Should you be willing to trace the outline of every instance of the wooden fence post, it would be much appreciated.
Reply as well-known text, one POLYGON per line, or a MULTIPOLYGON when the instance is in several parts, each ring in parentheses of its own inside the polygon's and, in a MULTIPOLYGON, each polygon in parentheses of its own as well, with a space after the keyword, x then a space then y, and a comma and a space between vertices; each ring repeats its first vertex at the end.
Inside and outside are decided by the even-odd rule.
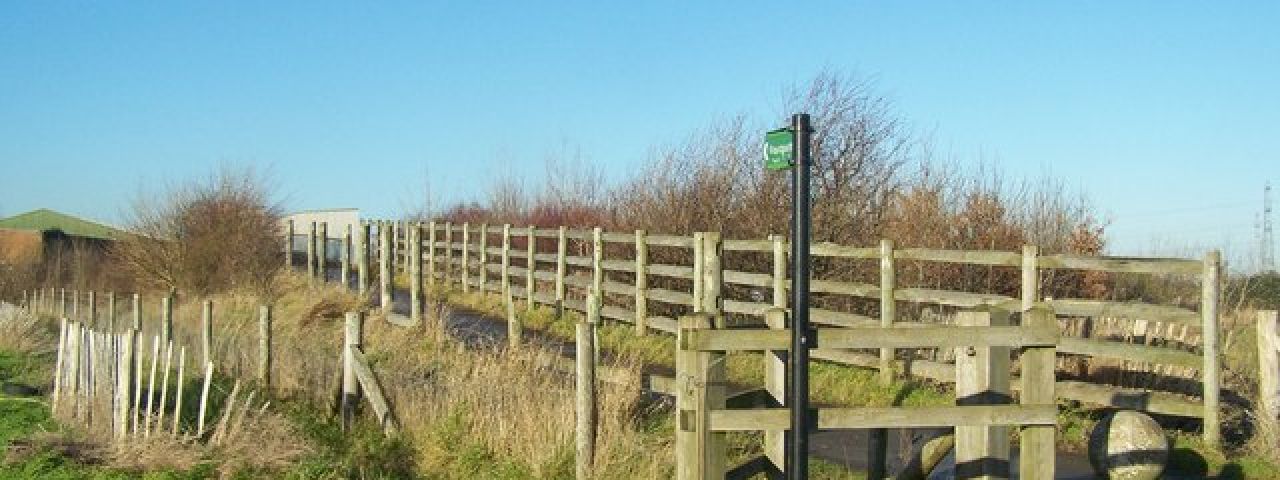
POLYGON ((697 282, 703 284, 701 296, 701 311, 712 315, 716 328, 723 328, 722 301, 721 291, 723 282, 723 270, 721 261, 722 255, 722 241, 720 232, 703 232, 702 239, 701 279, 697 282))
POLYGON ((576 436, 575 478, 582 480, 589 478, 594 457, 597 419, 595 382, 595 329, 598 322, 600 302, 594 293, 588 293, 586 300, 587 317, 577 322, 575 330, 575 357, 576 361, 575 404, 576 436))
POLYGON ((120 440, 125 439, 129 433, 130 403, 130 394, 133 381, 132 375, 134 358, 134 339, 139 333, 131 330, 117 336, 117 340, 120 346, 119 355, 115 366, 117 382, 115 386, 114 405, 114 413, 115 439, 120 440))
POLYGON ((116 318, 117 304, 115 292, 113 291, 107 293, 107 302, 108 306, 107 319, 108 331, 114 333, 116 330, 116 318))
POLYGON ((519 346, 522 340, 523 326, 515 312, 514 301, 510 285, 502 285, 502 299, 504 303, 508 326, 508 344, 511 348, 515 348, 519 346))
POLYGON ((360 232, 357 238, 356 247, 357 276, 358 292, 362 298, 367 296, 370 286, 370 250, 369 246, 371 231, 371 227, 370 223, 366 221, 362 221, 360 225, 360 232))
MULTIPOLYGON (((508 295, 510 290, 510 279, 509 275, 511 242, 510 231, 510 224, 503 224, 501 232, 500 276, 499 288, 504 295, 508 295)), ((487 266, 482 264, 481 270, 485 270, 487 266)), ((484 289, 482 284, 481 289, 484 289)))
MULTIPOLYGON (((787 352, 783 350, 771 350, 763 352, 764 388, 780 406, 786 406, 786 358, 787 352)), ((769 430, 764 432, 764 454, 771 461, 778 471, 783 471, 786 457, 785 442, 786 430, 769 430)), ((766 310, 764 316, 766 325, 769 329, 778 330, 783 330, 787 328, 787 312, 784 308, 774 307, 766 310)))
POLYGON ((379 228, 379 238, 380 244, 379 248, 380 304, 381 312, 388 317, 393 311, 393 299, 392 294, 394 286, 392 239, 393 232, 390 222, 383 222, 379 228))
POLYGON ((1277 351, 1280 347, 1280 340, 1277 336, 1277 327, 1278 315, 1277 311, 1258 311, 1256 329, 1259 366, 1259 413, 1263 432, 1270 435, 1280 435, 1280 422, 1277 418, 1280 413, 1280 355, 1277 351))
MULTIPOLYGON (((487 269, 489 259, 488 254, 488 227, 487 222, 480 226, 479 253, 479 263, 480 267, 477 273, 477 288, 482 296, 487 296, 487 282, 488 278, 487 269)), ((504 226, 503 233, 504 243, 508 237, 509 226, 504 226)), ((500 285, 506 285, 506 272, 504 267, 502 275, 504 278, 500 281, 500 285)), ((502 256, 505 260, 509 246, 504 244, 502 256)))
POLYGON ((70 299, 71 317, 79 321, 84 321, 84 319, 80 317, 79 310, 79 290, 72 290, 70 295, 70 299))
POLYGON ((54 378, 54 383, 50 401, 50 407, 52 414, 57 412, 64 381, 64 364, 69 342, 68 340, 70 331, 67 319, 63 318, 58 321, 60 326, 57 353, 55 361, 54 378))
POLYGON ((89 323, 93 328, 98 328, 98 321, 97 302, 96 291, 90 290, 87 294, 87 314, 89 323))
POLYGON ((291 219, 286 221, 286 227, 284 237, 284 247, 285 260, 284 264, 287 270, 291 270, 293 266, 293 242, 295 226, 294 225, 294 220, 291 219))
POLYGON ((536 227, 529 224, 526 239, 526 266, 525 289, 526 310, 531 313, 535 307, 535 301, 534 296, 536 288, 535 275, 537 266, 536 255, 536 227))
POLYGON ((418 222, 412 222, 405 234, 409 244, 405 251, 410 258, 408 264, 410 287, 410 318, 415 325, 422 321, 423 299, 422 257, 421 244, 422 225, 418 222))
POLYGON ((1220 387, 1218 365, 1218 335, 1219 331, 1218 308, 1220 281, 1220 252, 1215 250, 1208 253, 1204 259, 1201 306, 1203 363, 1202 376, 1204 411, 1203 409, 1203 438, 1206 444, 1217 448, 1220 438, 1219 403, 1220 387))
POLYGON ((272 370, 272 307, 269 305, 261 305, 259 309, 259 352, 257 377, 265 389, 270 391, 272 378, 271 374, 272 370))
POLYGON ((437 227, 436 222, 432 221, 428 223, 427 256, 427 284, 428 288, 434 287, 436 274, 436 262, 435 257, 437 238, 437 227))
MULTIPOLYGON (((894 242, 889 239, 882 239, 880 246, 880 323, 882 328, 891 328, 896 321, 896 302, 895 298, 896 282, 896 271, 894 255, 894 242)), ((880 353, 879 371, 881 382, 885 384, 891 383, 895 375, 894 369, 895 350, 891 348, 881 348, 880 353)))
POLYGON ((453 262, 454 253, 453 238, 453 228, 451 222, 445 222, 444 240, 445 244, 445 248, 443 257, 444 263, 443 273, 442 277, 446 286, 450 283, 450 276, 454 269, 453 262))
MULTIPOLYGON (((202 347, 204 363, 210 363, 214 361, 213 356, 213 303, 210 299, 202 302, 201 330, 202 347)), ((167 338, 166 343, 171 342, 167 338)))
POLYGON ((603 231, 601 227, 594 227, 592 231, 592 292, 596 294, 597 301, 603 304, 605 297, 603 289, 604 276, 603 263, 604 252, 603 231))
POLYGON ((565 289, 565 279, 567 267, 567 234, 566 227, 562 226, 558 227, 557 246, 557 254, 555 280, 556 316, 560 317, 564 315, 565 289))
POLYGON ((307 274, 309 283, 314 285, 317 272, 316 258, 317 240, 317 222, 311 222, 307 240, 307 274))
POLYGON ((344 290, 350 290, 351 262, 351 253, 353 233, 351 224, 347 224, 345 227, 339 251, 340 273, 340 281, 344 290))
POLYGON ((635 262, 634 266, 635 272, 635 333, 639 336, 645 336, 648 330, 647 323, 648 257, 647 232, 638 228, 635 232, 635 262))
POLYGON ((461 269, 460 276, 462 291, 465 293, 469 291, 470 283, 469 275, 470 275, 469 263, 470 253, 469 249, 470 237, 469 222, 464 222, 462 229, 461 252, 461 269))
POLYGON ((676 357, 676 446, 676 479, 681 480, 719 480, 725 478, 726 457, 725 434, 711 432, 709 426, 709 410, 725 408, 724 354, 720 352, 706 352, 686 349, 688 336, 695 330, 712 328, 712 317, 706 313, 680 317, 676 357))
POLYGON ((341 408, 343 426, 344 430, 350 428, 354 416, 354 412, 359 399, 359 382, 355 370, 355 359, 352 349, 361 347, 361 343, 363 324, 362 314, 358 312, 347 312, 345 316, 344 333, 344 340, 341 357, 343 366, 341 408))
MULTIPOLYGON (((132 323, 131 328, 135 331, 142 331, 142 307, 140 294, 134 293, 132 296, 132 323)), ((136 344, 135 349, 136 351, 136 344)))
POLYGON ((702 232, 693 232, 692 263, 693 276, 692 281, 692 308, 695 313, 703 312, 703 289, 705 286, 705 282, 703 278, 703 259, 704 261, 703 249, 705 246, 702 232))
MULTIPOLYGON (((1056 405, 1055 388, 1055 347, 1050 347, 1024 348, 1020 358, 1022 388, 1019 396, 1021 405, 1056 405)), ((1055 425, 1038 425, 1022 427, 1020 437, 1020 464, 1021 478, 1032 479, 1053 479, 1055 472, 1055 425)), ((1056 328, 1055 313, 1045 307, 1035 306, 1023 312, 1022 326, 1030 328, 1056 328)))
POLYGON ((63 317, 67 317, 67 304, 66 291, 65 287, 60 289, 59 306, 59 316, 63 317))
POLYGON ((319 281, 322 284, 327 283, 328 247, 328 226, 327 222, 320 222, 319 226, 319 230, 317 238, 317 266, 319 281))
MULTIPOLYGON (((1010 368, 1009 361, 1010 349, 1006 347, 962 347, 956 349, 956 405, 986 405, 1007 403, 1010 398, 1010 368)), ((1009 458, 1010 446, 1007 426, 957 426, 955 431, 956 478, 1009 478, 1009 458)), ((956 314, 956 325, 965 327, 1010 326, 1008 311, 995 309, 984 311, 963 311, 956 314)))
POLYGON ((174 290, 172 288, 162 299, 162 313, 161 336, 164 342, 172 341, 173 327, 173 316, 174 290))
POLYGON ((1023 311, 1031 309, 1039 299, 1038 247, 1034 245, 1024 245, 1022 249, 1021 276, 1021 305, 1023 311))

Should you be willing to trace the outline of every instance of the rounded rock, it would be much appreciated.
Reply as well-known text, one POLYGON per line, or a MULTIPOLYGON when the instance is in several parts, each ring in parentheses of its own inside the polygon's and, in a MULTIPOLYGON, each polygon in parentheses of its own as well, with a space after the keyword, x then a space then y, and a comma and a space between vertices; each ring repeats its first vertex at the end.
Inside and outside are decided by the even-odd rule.
POLYGON ((1159 477, 1168 462, 1169 452, 1169 442, 1161 426, 1147 415, 1136 411, 1121 410, 1108 414, 1095 426, 1090 435, 1088 446, 1090 461, 1096 474, 1104 478, 1120 480, 1153 480, 1159 477))

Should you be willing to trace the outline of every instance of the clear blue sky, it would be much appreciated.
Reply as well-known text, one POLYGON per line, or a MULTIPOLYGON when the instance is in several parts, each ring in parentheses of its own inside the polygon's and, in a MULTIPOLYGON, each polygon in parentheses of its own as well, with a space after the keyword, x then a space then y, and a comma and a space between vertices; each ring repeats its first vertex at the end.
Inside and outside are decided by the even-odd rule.
POLYGON ((781 114, 781 90, 825 68, 869 76, 914 129, 932 137, 940 152, 962 163, 993 161, 1012 176, 1054 175, 1113 217, 1110 239, 1116 254, 1225 245, 1234 256, 1253 255, 1263 182, 1280 178, 1280 2, 936 2, 807 2, 805 7, 782 8, 782 2, 508 2, 348 2, 83 2, 0 2, 0 215, 45 207, 115 222, 141 184, 203 175, 220 164, 255 164, 271 169, 291 209, 358 206, 373 214, 393 214, 408 202, 429 171, 444 201, 476 197, 488 173, 506 170, 539 177, 545 155, 570 144, 620 178, 639 167, 652 147, 681 141, 691 131, 724 116, 745 113, 764 120, 781 114))

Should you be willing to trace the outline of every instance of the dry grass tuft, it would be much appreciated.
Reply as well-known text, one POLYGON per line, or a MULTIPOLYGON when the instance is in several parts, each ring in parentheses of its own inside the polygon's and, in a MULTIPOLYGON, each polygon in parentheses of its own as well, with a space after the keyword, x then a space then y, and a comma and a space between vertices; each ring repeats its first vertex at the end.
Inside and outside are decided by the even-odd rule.
POLYGON ((27 354, 48 350, 50 346, 57 344, 56 331, 52 333, 33 315, 18 308, 3 304, 0 308, 0 350, 27 354))

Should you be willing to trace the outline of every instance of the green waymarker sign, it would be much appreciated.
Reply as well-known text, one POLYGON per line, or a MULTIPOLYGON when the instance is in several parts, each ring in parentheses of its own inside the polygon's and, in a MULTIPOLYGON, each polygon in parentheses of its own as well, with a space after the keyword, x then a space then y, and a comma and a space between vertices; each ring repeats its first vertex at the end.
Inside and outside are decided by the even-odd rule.
POLYGON ((795 166, 793 156, 794 133, 788 128, 783 128, 767 132, 765 136, 765 152, 766 168, 773 170, 784 170, 789 169, 795 166))

